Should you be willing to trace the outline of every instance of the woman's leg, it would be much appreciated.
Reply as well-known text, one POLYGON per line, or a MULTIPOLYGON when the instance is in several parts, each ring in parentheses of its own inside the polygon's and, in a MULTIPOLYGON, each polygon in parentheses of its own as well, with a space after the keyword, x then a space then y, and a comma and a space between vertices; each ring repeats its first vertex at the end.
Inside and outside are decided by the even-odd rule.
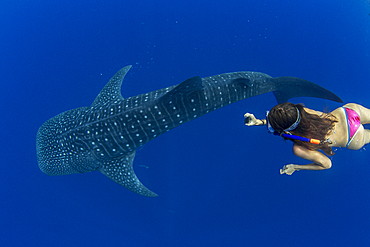
POLYGON ((362 147, 370 142, 370 130, 366 129, 364 129, 363 125, 361 125, 358 130, 354 137, 353 137, 351 142, 349 146, 346 148, 353 150, 357 150, 362 148, 362 147))

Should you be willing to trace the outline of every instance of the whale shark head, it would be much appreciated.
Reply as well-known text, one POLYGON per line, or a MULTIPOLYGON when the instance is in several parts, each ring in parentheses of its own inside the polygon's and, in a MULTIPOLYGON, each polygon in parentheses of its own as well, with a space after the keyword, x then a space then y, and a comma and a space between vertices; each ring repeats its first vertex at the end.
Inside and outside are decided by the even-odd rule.
POLYGON ((78 150, 72 140, 77 134, 72 131, 76 123, 76 116, 85 111, 85 108, 79 108, 70 110, 58 115, 47 121, 38 129, 36 140, 38 167, 46 174, 51 176, 60 175, 65 175, 93 171, 98 169, 99 165, 93 157, 90 151, 81 147, 78 150))
POLYGON ((139 134, 132 132, 138 130, 132 128, 135 117, 131 113, 133 109, 123 110, 124 107, 128 108, 130 102, 125 101, 123 105, 123 98, 120 93, 122 80, 132 66, 127 66, 118 72, 111 79, 101 91, 91 106, 78 108, 64 112, 48 120, 39 128, 36 138, 36 148, 39 167, 44 173, 51 176, 62 175, 95 171, 99 171, 114 181, 128 189, 143 196, 152 197, 158 196, 156 194, 145 187, 138 179, 133 169, 133 162, 135 155, 135 151, 136 143, 133 143, 132 138, 139 134), (123 119, 123 111, 125 112, 123 119))

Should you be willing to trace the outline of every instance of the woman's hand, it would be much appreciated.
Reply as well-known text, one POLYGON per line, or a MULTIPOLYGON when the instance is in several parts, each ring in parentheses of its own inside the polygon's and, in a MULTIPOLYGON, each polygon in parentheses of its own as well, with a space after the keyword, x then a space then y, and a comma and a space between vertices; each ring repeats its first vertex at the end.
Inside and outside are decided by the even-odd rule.
POLYGON ((255 119, 257 118, 253 115, 255 114, 247 113, 244 115, 245 119, 245 125, 250 126, 257 125, 257 122, 262 120, 255 119))
POLYGON ((295 165, 293 164, 287 164, 289 165, 285 165, 281 170, 280 168, 280 174, 284 174, 291 175, 294 173, 292 172, 298 171, 295 167, 295 165))

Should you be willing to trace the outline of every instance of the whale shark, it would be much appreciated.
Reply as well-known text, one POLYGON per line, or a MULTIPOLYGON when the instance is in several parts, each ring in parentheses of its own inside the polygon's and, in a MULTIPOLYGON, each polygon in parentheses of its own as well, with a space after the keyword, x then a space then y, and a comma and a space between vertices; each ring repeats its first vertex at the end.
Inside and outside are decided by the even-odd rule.
POLYGON ((132 66, 126 66, 117 72, 109 81, 97 96, 91 106, 78 108, 66 111, 46 121, 38 130, 36 138, 36 147, 38 164, 41 171, 50 176, 72 174, 99 171, 112 180, 131 191, 146 197, 156 197, 157 195, 142 184, 134 172, 133 163, 135 156, 135 150, 162 134, 180 125, 225 106, 244 99, 272 91, 278 103, 282 103, 294 97, 314 97, 326 99, 338 102, 343 102, 337 95, 314 83, 300 78, 292 77, 278 77, 274 78, 264 73, 247 71, 228 73, 202 78, 198 76, 190 78, 179 84, 143 94, 127 98, 123 98, 121 94, 121 85, 124 78, 132 66))

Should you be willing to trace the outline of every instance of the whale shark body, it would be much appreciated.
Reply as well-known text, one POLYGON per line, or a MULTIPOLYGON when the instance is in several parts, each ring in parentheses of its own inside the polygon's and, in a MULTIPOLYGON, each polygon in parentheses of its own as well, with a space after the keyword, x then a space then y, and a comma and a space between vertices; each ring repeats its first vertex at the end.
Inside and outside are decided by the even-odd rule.
POLYGON ((146 188, 138 179, 133 169, 133 162, 136 149, 162 134, 182 124, 215 110, 243 99, 273 91, 278 103, 282 103, 293 97, 316 97, 341 102, 340 98, 331 92, 309 81, 294 77, 281 77, 273 78, 266 74, 258 72, 238 72, 221 74, 205 78, 193 77, 177 85, 124 99, 121 94, 121 85, 124 78, 131 66, 126 66, 116 73, 101 91, 91 106, 73 109, 62 113, 46 121, 38 130, 36 140, 38 164, 40 169, 48 175, 63 175, 95 171, 99 171, 115 182, 134 192, 147 197, 154 197, 158 195, 146 188))

